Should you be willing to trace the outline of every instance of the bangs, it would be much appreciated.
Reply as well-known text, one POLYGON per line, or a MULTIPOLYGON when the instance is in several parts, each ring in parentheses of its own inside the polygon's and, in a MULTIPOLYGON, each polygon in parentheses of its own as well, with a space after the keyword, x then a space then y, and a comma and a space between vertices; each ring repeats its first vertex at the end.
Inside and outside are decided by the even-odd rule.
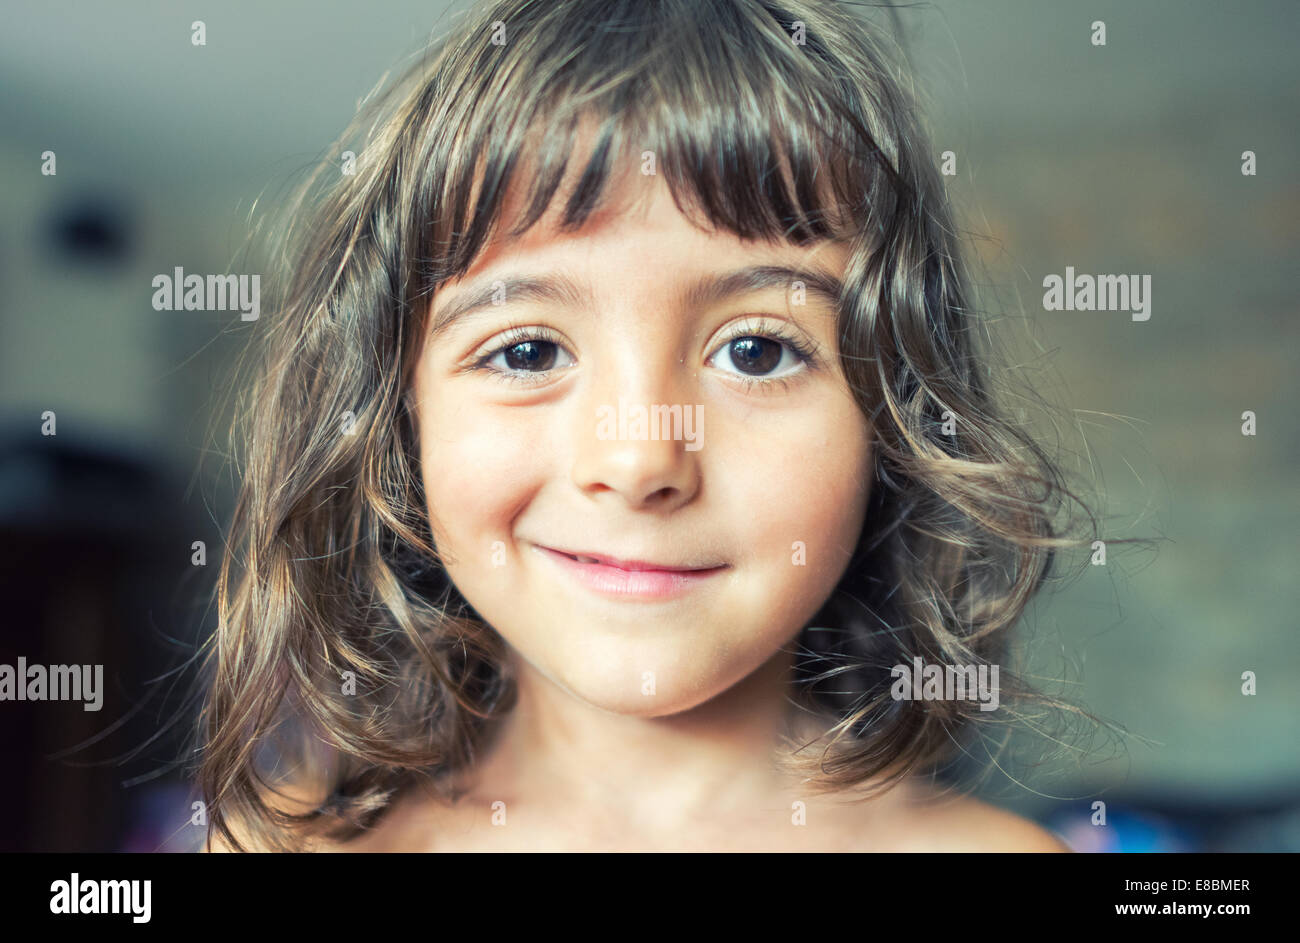
MULTIPOLYGON (((462 77, 460 89, 427 88, 423 94, 451 93, 433 106, 422 155, 417 257, 428 266, 419 279, 421 295, 464 273, 502 225, 503 207, 510 207, 509 239, 535 226, 559 194, 561 231, 576 231, 603 204, 612 177, 663 175, 682 214, 745 239, 805 243, 849 238, 876 227, 901 196, 889 135, 882 135, 876 110, 865 107, 874 90, 854 85, 853 68, 835 60, 808 23, 801 34, 761 4, 691 0, 631 0, 540 5, 520 0, 497 7, 504 45, 494 45, 492 32, 471 35, 443 67, 462 77)), ((435 87, 446 80, 440 69, 435 87)))

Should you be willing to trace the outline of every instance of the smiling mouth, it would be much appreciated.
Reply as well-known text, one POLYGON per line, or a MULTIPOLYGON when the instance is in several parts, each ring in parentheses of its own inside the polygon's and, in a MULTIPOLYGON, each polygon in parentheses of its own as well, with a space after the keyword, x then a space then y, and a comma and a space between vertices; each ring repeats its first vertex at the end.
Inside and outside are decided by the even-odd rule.
POLYGON ((608 555, 566 551, 535 544, 534 549, 558 565, 560 569, 588 589, 603 595, 628 598, 664 598, 680 595, 706 583, 709 579, 729 569, 728 564, 697 566, 672 564, 616 558, 608 555))
POLYGON ((726 568, 725 565, 713 565, 697 566, 664 564, 645 561, 623 559, 605 555, 566 551, 544 546, 541 548, 584 564, 592 564, 631 572, 640 571, 654 571, 684 573, 697 573, 726 568))

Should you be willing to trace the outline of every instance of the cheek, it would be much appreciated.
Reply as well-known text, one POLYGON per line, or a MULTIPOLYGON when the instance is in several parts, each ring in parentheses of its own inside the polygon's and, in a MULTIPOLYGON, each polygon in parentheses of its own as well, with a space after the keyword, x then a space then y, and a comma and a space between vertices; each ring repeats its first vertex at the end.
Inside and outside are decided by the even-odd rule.
POLYGON ((535 424, 516 426, 508 416, 487 415, 484 407, 452 397, 440 398, 436 395, 421 403, 420 422, 421 467, 430 516, 442 551, 488 552, 493 541, 507 539, 510 522, 527 501, 545 472, 546 458, 539 446, 535 424))
POLYGON ((737 471, 729 484, 730 515, 740 537, 772 579, 781 581, 789 594, 799 597, 828 593, 842 574, 860 534, 871 482, 871 456, 869 432, 855 404, 834 399, 785 417, 764 430, 762 437, 751 436, 752 447, 744 460, 733 450, 724 463, 737 471))

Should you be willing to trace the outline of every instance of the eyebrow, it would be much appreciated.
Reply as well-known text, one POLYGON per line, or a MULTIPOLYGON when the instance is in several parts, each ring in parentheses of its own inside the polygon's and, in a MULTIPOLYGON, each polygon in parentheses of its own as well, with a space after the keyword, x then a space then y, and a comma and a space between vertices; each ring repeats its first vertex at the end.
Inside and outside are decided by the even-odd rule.
MULTIPOLYGON (((501 293, 511 302, 544 301, 579 307, 594 307, 594 296, 589 287, 561 273, 536 275, 511 275, 495 278, 485 285, 464 291, 435 316, 430 336, 435 337, 446 332, 456 323, 485 309, 496 307, 494 300, 501 293)), ((701 307, 741 295, 749 294, 777 287, 786 288, 796 281, 802 281, 808 293, 832 305, 837 305, 843 292, 843 283, 839 278, 821 269, 782 265, 755 265, 723 273, 710 273, 693 282, 681 295, 680 302, 685 307, 701 307)))

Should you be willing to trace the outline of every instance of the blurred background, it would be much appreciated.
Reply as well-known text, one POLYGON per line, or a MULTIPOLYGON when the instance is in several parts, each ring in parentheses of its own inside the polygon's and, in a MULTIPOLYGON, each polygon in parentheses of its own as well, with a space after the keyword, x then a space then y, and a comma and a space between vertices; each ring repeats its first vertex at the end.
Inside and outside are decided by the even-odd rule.
MULTIPOLYGON (((989 776, 980 789, 987 799, 1042 821, 1081 851, 1300 850, 1300 641, 1297 637, 1297 355, 1296 252, 1300 234, 1298 5, 1291 0, 1126 2, 938 1, 898 10, 899 34, 927 100, 936 156, 952 150, 957 174, 946 179, 977 252, 979 300, 1012 333, 1032 338, 1020 361, 1028 377, 1074 424, 1041 431, 1101 486, 1108 535, 1160 537, 1155 551, 1118 552, 1039 601, 1022 628, 1035 671, 1049 687, 1128 732, 1095 740, 1090 751, 989 776), (1043 279, 1072 266, 1078 273, 1150 273, 1151 320, 1134 323, 1125 312, 1043 311, 1043 279), (1257 414, 1257 435, 1241 434, 1244 411, 1257 414), (1256 153, 1257 174, 1242 175, 1242 152, 1256 153), (1105 22, 1106 45, 1093 45, 1093 21, 1105 22), (1256 694, 1241 693, 1245 671, 1256 673, 1256 694)), ((11 774, 0 780, 0 850, 190 850, 200 839, 181 769, 184 661, 215 620, 207 605, 234 490, 209 437, 223 382, 248 334, 236 311, 154 311, 154 275, 264 271, 241 253, 252 222, 320 161, 378 78, 453 23, 463 3, 417 2, 134 2, 8 3, 0 49, 0 664, 104 664, 103 709, 90 713, 77 702, 0 702, 0 746, 11 774), (206 46, 191 45, 192 21, 205 21, 206 46), (195 565, 195 541, 204 542, 207 566, 195 565)), ((1032 758, 1046 738, 1026 732, 1011 751, 1032 758)))

